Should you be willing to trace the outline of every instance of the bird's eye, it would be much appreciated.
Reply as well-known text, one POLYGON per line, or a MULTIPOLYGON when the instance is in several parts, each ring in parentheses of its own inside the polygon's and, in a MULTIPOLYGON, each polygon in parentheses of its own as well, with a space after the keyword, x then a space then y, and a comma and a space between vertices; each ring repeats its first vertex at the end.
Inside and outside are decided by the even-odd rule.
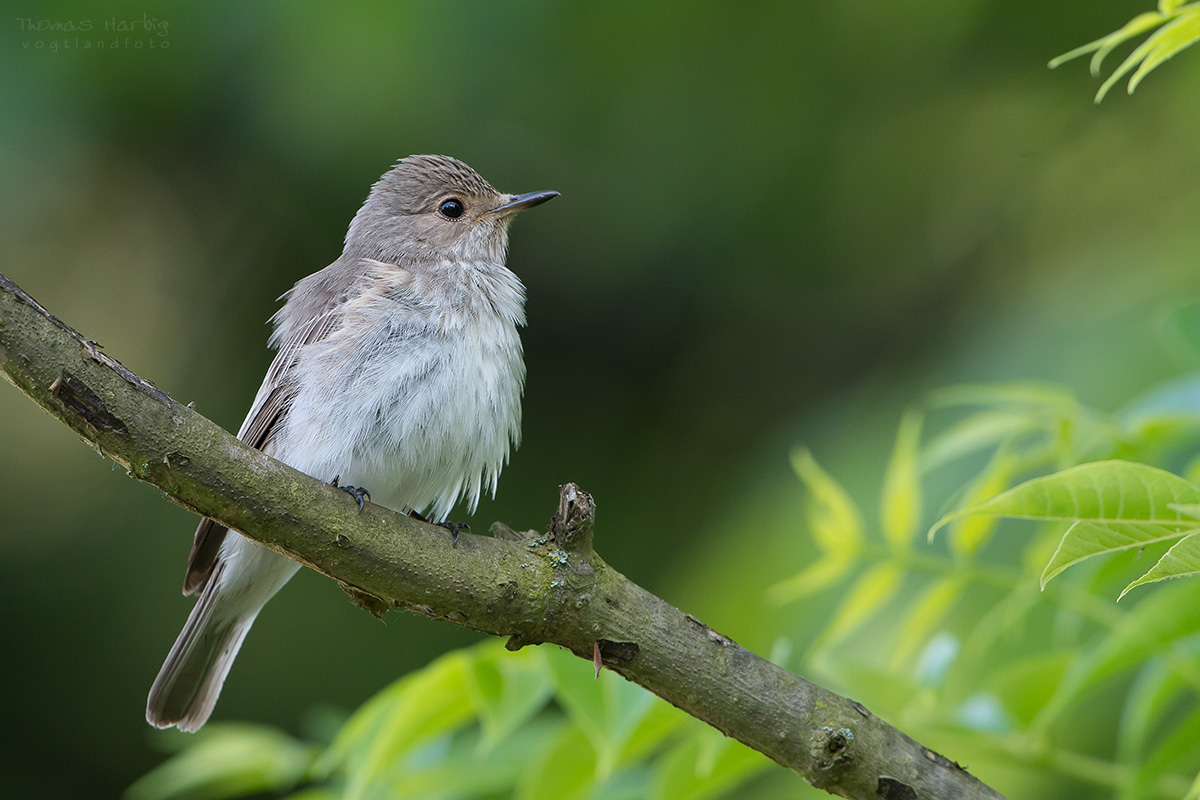
POLYGON ((438 207, 438 212, 444 217, 451 219, 456 219, 462 216, 465 211, 465 207, 463 203, 459 198, 451 197, 442 201, 438 207))

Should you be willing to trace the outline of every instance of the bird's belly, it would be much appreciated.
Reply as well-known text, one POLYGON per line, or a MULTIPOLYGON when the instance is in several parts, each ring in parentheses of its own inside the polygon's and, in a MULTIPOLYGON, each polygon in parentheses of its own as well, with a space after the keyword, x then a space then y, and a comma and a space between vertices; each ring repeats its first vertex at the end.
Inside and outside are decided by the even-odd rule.
POLYGON ((460 495, 466 499, 471 511, 484 491, 494 491, 495 481, 519 435, 521 391, 524 377, 519 340, 514 325, 495 324, 482 331, 453 331, 439 335, 381 335, 374 341, 355 340, 354 346, 367 349, 367 358, 340 352, 336 341, 309 364, 321 377, 304 381, 278 439, 276 457, 315 477, 367 488, 374 502, 399 510, 418 509, 437 521, 445 518, 460 495))

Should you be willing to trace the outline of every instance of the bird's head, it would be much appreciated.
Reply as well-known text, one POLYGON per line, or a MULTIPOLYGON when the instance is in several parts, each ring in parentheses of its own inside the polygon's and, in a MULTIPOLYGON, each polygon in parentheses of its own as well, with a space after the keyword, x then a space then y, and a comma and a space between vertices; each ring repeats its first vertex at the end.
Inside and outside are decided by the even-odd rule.
POLYGON ((468 263, 476 261, 503 262, 507 245, 507 228, 516 213, 558 196, 554 190, 515 195, 500 192, 469 166, 453 158, 439 155, 414 155, 401 160, 375 183, 366 202, 351 224, 346 241, 347 251, 361 256, 395 262, 434 259, 468 263))

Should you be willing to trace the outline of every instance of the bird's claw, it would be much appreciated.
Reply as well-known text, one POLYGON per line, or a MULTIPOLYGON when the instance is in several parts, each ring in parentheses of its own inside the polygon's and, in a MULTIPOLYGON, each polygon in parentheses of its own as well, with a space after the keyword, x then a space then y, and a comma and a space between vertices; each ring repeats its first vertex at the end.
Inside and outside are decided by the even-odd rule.
POLYGON ((338 488, 352 496, 358 503, 360 513, 364 507, 364 497, 368 502, 371 498, 370 492, 367 489, 348 485, 343 486, 338 483, 340 475, 334 478, 330 483, 333 487, 338 488))
POLYGON ((458 542, 460 531, 465 531, 470 532, 470 528, 469 524, 462 522, 442 522, 437 523, 439 527, 443 527, 452 534, 452 546, 456 546, 458 542))
MULTIPOLYGON (((447 530, 452 534, 452 546, 457 546, 460 531, 471 531, 469 524, 462 522, 439 522, 434 524, 447 530)), ((428 523, 430 521, 423 515, 413 509, 408 512, 410 517, 419 521, 428 523)))

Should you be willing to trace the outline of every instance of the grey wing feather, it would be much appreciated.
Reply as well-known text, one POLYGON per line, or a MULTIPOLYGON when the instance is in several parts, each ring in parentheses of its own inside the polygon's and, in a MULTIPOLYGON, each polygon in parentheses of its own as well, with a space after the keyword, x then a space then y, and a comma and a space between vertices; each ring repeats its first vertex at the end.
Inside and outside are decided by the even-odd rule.
MULTIPOLYGON (((259 449, 266 449, 297 392, 289 373, 297 361, 301 347, 320 341, 328 336, 341 319, 337 311, 341 304, 333 303, 321 314, 302 325, 282 344, 267 373, 251 408, 238 434, 240 440, 259 449)), ((192 595, 202 590, 214 570, 221 546, 228 529, 205 517, 198 525, 188 559, 183 591, 184 595, 192 595)))

